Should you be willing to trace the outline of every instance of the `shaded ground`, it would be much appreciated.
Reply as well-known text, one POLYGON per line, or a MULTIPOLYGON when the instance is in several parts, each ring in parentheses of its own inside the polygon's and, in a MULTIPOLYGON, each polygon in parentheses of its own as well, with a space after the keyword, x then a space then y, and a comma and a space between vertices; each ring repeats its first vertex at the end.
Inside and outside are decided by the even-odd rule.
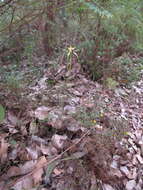
MULTIPOLYGON (((47 190, 45 189, 56 190, 115 190, 113 189, 122 190, 143 190, 143 116, 142 112, 143 106, 143 81, 141 76, 140 81, 133 83, 127 88, 119 86, 113 90, 109 90, 101 85, 86 78, 79 65, 75 64, 72 68, 67 70, 67 67, 58 60, 54 62, 49 62, 44 57, 34 61, 34 68, 30 68, 26 61, 21 66, 22 71, 17 78, 7 77, 7 83, 1 82, 1 93, 0 102, 6 109, 6 116, 4 121, 0 125, 0 138, 1 142, 0 151, 0 190, 5 190, 10 189, 21 190, 25 189, 32 190, 47 190)), ((1 81, 5 79, 1 77, 1 81)))

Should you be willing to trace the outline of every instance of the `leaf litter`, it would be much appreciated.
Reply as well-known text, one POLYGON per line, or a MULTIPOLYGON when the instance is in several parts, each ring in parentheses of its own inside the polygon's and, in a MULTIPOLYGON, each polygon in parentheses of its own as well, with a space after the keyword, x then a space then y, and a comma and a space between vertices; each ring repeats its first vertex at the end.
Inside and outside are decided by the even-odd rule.
POLYGON ((143 136, 143 117, 142 113, 143 103, 143 82, 142 77, 138 83, 132 85, 132 88, 116 88, 115 91, 103 88, 102 85, 87 79, 79 66, 76 72, 74 66, 71 71, 67 73, 65 65, 61 62, 55 73, 51 68, 43 70, 43 77, 37 82, 31 84, 23 94, 17 106, 18 99, 14 98, 10 102, 3 104, 7 107, 5 119, 3 121, 4 113, 2 116, 0 142, 0 190, 14 189, 17 190, 28 189, 41 190, 50 189, 63 190, 67 189, 74 190, 91 190, 95 188, 102 190, 124 190, 141 190, 143 187, 143 152, 142 148, 143 136))

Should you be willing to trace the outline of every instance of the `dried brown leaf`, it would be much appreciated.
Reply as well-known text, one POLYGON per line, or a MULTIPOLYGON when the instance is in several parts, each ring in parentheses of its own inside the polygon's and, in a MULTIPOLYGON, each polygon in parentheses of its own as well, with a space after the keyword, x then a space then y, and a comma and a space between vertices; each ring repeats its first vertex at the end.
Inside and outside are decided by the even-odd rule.
POLYGON ((21 174, 21 169, 19 167, 13 166, 11 167, 10 167, 7 173, 7 177, 9 178, 15 176, 17 176, 21 174))
POLYGON ((43 120, 48 118, 48 116, 50 109, 49 107, 42 106, 38 108, 35 110, 35 117, 41 120, 43 120))
POLYGON ((35 166, 37 162, 38 161, 36 161, 30 160, 32 161, 27 161, 25 164, 20 166, 21 172, 22 175, 27 174, 33 171, 34 168, 35 170, 35 166))
POLYGON ((33 161, 34 160, 38 159, 39 152, 38 149, 30 147, 28 147, 26 148, 27 152, 33 161))
POLYGON ((6 161, 7 157, 8 146, 9 146, 7 142, 5 142, 4 138, 1 139, 0 152, 0 159, 1 163, 4 163, 6 161))
POLYGON ((27 190, 32 188, 33 186, 33 181, 32 176, 26 176, 17 181, 16 182, 14 185, 14 186, 11 187, 15 190, 20 190, 27 189, 27 190))
POLYGON ((36 185, 40 182, 42 181, 42 177, 44 170, 43 172, 43 168, 40 168, 35 171, 34 172, 32 176, 33 177, 34 185, 36 185))
POLYGON ((53 171, 56 176, 57 176, 64 172, 64 170, 62 169, 57 169, 56 167, 53 171))
POLYGON ((18 122, 18 118, 10 111, 8 113, 8 119, 12 125, 16 126, 18 122))
POLYGON ((14 188, 16 190, 31 189, 33 186, 38 184, 42 180, 43 168, 46 165, 47 161, 45 157, 43 156, 41 157, 40 157, 38 161, 30 161, 25 164, 25 165, 20 168, 21 170, 21 174, 26 174, 26 175, 20 178, 13 184, 12 188, 14 188))

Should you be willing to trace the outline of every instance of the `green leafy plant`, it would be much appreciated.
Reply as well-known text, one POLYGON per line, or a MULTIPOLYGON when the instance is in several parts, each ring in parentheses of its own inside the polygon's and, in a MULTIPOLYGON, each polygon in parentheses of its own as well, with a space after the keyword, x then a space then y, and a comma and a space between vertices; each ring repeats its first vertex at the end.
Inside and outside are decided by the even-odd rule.
POLYGON ((110 78, 107 78, 105 82, 107 87, 111 89, 115 89, 119 84, 118 82, 113 79, 109 77, 110 78))
POLYGON ((19 80, 15 77, 13 76, 11 76, 7 78, 7 87, 10 89, 15 91, 16 90, 20 89, 20 84, 19 80))
POLYGON ((0 122, 2 122, 4 120, 5 116, 5 111, 4 107, 0 104, 0 122))
POLYGON ((97 122, 98 119, 99 121, 100 114, 99 110, 93 110, 89 112, 89 111, 83 108, 80 108, 76 114, 73 114, 73 117, 75 117, 75 119, 79 121, 84 127, 90 127, 94 126, 97 122))

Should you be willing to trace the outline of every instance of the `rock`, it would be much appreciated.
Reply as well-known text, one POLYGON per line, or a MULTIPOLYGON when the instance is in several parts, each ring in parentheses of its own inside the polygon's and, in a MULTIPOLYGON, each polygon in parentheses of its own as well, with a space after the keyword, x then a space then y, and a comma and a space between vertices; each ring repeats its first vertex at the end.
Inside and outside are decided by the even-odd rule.
POLYGON ((126 190, 133 190, 136 186, 136 181, 135 180, 131 180, 127 182, 126 185, 126 190))

